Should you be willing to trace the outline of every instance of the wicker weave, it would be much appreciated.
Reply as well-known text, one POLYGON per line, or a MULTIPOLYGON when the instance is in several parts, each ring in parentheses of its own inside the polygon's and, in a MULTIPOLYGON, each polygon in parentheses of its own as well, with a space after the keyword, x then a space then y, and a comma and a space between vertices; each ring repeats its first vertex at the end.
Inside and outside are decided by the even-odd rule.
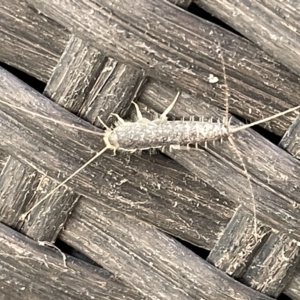
POLYGON ((256 131, 249 129, 233 134, 234 145, 229 142, 209 144, 208 148, 196 151, 168 150, 151 155, 147 152, 130 155, 108 151, 80 172, 46 199, 46 195, 105 146, 101 134, 103 130, 99 117, 111 127, 110 113, 117 113, 123 118, 132 119, 133 113, 131 101, 137 102, 144 116, 150 119, 165 110, 180 90, 181 96, 169 115, 170 120, 193 116, 223 119, 226 102, 226 90, 230 92, 229 109, 233 116, 232 123, 257 120, 299 105, 300 49, 299 1, 218 0, 174 1, 143 0, 87 1, 5 0, 0 2, 0 62, 0 159, 2 166, 0 181, 1 192, 0 235, 0 299, 271 299, 283 294, 295 299, 300 299, 299 243, 300 239, 300 190, 299 181, 300 173, 298 133, 299 120, 297 111, 272 120, 256 131), (203 20, 209 13, 220 19, 203 20), (81 253, 73 257, 68 247, 81 253), (224 22, 222 28, 210 21, 224 22))

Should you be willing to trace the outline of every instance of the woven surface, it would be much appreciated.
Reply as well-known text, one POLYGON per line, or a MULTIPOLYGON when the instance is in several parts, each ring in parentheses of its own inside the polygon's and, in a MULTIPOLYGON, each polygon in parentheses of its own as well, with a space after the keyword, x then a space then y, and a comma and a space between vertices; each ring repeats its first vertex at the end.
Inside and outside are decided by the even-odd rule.
POLYGON ((272 299, 284 294, 294 299, 300 299, 299 240, 300 236, 299 207, 298 115, 297 111, 272 120, 256 131, 248 128, 233 135, 234 145, 228 141, 211 143, 199 150, 167 150, 151 155, 147 152, 129 155, 107 151, 47 198, 45 196, 104 147, 100 117, 108 126, 112 125, 111 112, 131 121, 135 112, 130 102, 135 101, 146 118, 153 119, 164 111, 180 91, 180 96, 168 117, 172 120, 194 116, 223 120, 226 103, 226 91, 230 93, 229 110, 234 116, 230 124, 243 124, 235 116, 250 123, 300 104, 299 89, 300 63, 293 57, 299 57, 300 46, 297 1, 277 4, 241 1, 232 6, 230 1, 196 1, 83 1, 20 1, 14 0, 0 2, 0 60, 3 64, 0 70, 0 160, 2 164, 0 217, 2 292, 0 299, 199 299, 272 299), (235 34, 203 19, 209 12, 234 29, 235 34), (80 259, 64 254, 67 245, 87 258, 80 259), (205 249, 209 256, 199 255, 199 249, 205 249), (192 13, 201 12, 199 18, 192 13))

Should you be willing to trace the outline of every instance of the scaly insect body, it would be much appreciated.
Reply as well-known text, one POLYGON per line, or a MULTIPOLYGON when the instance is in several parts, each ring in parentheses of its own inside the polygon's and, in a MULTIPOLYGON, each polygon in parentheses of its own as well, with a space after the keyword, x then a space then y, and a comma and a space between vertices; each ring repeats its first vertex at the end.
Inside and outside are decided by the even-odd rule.
POLYGON ((109 128, 103 124, 106 128, 103 139, 106 145, 106 148, 111 149, 115 152, 118 150, 125 151, 134 152, 138 150, 159 149, 166 147, 170 147, 170 149, 180 149, 181 146, 196 145, 206 143, 210 141, 221 140, 230 134, 230 129, 236 126, 227 128, 223 123, 219 122, 189 121, 168 121, 167 115, 170 111, 179 97, 180 93, 177 94, 174 100, 167 109, 163 112, 159 118, 152 121, 143 117, 136 103, 133 103, 136 109, 138 120, 135 122, 129 122, 124 120, 116 114, 112 114, 118 118, 114 129, 109 128))
POLYGON ((223 138, 228 136, 228 131, 227 127, 220 123, 193 121, 169 121, 159 124, 152 122, 145 123, 141 122, 127 122, 111 130, 107 130, 104 139, 107 146, 111 149, 126 151, 143 150, 154 148, 162 148, 164 147, 177 148, 191 144, 194 145, 201 144, 223 138))

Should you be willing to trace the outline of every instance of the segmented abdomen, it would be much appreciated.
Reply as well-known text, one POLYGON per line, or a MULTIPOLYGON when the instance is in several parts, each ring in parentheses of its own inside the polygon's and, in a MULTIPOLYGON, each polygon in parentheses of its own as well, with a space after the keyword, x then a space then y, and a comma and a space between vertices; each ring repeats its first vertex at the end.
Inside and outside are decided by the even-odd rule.
POLYGON ((157 148, 174 145, 182 145, 202 143, 208 141, 219 139, 228 135, 227 127, 220 123, 215 123, 195 121, 170 121, 160 124, 156 124, 152 122, 146 123, 134 122, 136 123, 129 123, 129 122, 115 128, 108 136, 108 141, 110 145, 118 149, 125 150, 142 149, 157 148))

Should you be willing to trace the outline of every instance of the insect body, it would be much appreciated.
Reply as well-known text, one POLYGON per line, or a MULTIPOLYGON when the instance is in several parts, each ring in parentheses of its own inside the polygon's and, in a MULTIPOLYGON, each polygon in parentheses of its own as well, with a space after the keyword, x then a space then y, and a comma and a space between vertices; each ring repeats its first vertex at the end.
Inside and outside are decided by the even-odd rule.
POLYGON ((166 147, 170 147, 170 149, 178 149, 182 146, 192 145, 205 144, 209 141, 214 141, 228 136, 231 128, 235 128, 235 126, 229 128, 220 122, 189 121, 168 121, 166 116, 171 110, 178 98, 180 93, 178 93, 171 105, 165 110, 159 118, 152 121, 143 117, 136 103, 134 103, 137 113, 138 120, 135 122, 129 122, 124 120, 117 115, 113 114, 117 119, 114 130, 107 127, 103 138, 107 148, 116 152, 117 150, 133 152, 137 150, 146 150, 151 148, 158 149, 166 147))
POLYGON ((213 141, 228 136, 228 129, 223 124, 218 123, 195 121, 168 121, 161 124, 157 124, 153 122, 150 122, 146 124, 137 122, 133 123, 126 123, 116 128, 107 134, 105 141, 112 148, 113 148, 125 151, 142 150, 153 148, 162 148, 164 147, 177 148, 184 145, 185 146, 191 144, 195 145, 209 141, 213 141))

